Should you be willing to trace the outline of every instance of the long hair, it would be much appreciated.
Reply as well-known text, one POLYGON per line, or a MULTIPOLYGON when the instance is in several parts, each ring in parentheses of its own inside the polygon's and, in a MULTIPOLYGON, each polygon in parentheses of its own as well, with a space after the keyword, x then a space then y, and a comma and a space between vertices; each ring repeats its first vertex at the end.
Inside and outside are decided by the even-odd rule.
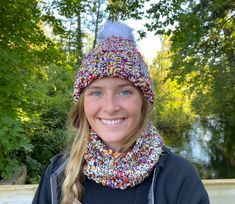
MULTIPOLYGON (((90 127, 85 115, 84 108, 84 91, 81 95, 78 103, 74 105, 69 115, 69 120, 72 126, 77 129, 77 133, 72 144, 68 158, 68 161, 65 170, 65 178, 62 187, 62 197, 61 204, 79 204, 83 194, 84 190, 82 184, 84 180, 84 176, 82 170, 84 162, 84 155, 86 147, 87 139, 89 135, 89 131, 90 127)), ((128 137, 123 141, 120 151, 126 152, 133 146, 136 141, 140 136, 142 131, 146 128, 146 125, 148 120, 151 107, 150 103, 142 97, 143 99, 143 104, 141 116, 141 119, 135 131, 128 137)))

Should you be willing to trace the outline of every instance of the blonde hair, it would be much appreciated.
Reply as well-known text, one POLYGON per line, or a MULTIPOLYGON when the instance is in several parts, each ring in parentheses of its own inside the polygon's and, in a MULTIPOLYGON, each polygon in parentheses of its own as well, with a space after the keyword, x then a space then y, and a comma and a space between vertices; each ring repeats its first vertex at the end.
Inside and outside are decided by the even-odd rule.
MULTIPOLYGON (((89 124, 86 118, 84 110, 84 91, 80 97, 79 102, 75 104, 71 111, 69 115, 69 120, 73 127, 77 128, 77 133, 72 144, 69 155, 65 170, 65 178, 62 187, 62 197, 61 204, 79 204, 84 190, 82 184, 84 180, 84 176, 82 170, 84 162, 84 155, 86 147, 87 139, 89 135, 89 124)), ((129 150, 140 136, 140 135, 146 127, 146 126, 151 108, 151 104, 146 100, 142 96, 143 100, 143 103, 141 119, 135 132, 123 141, 122 147, 119 151, 125 152, 129 150)))

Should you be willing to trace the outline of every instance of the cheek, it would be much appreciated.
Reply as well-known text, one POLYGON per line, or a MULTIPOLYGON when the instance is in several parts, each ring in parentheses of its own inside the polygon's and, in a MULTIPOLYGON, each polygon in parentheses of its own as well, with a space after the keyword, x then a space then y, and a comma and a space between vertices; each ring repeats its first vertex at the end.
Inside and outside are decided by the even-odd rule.
POLYGON ((97 106, 89 100, 86 100, 85 98, 84 103, 84 111, 87 118, 89 121, 90 117, 91 117, 95 114, 96 110, 96 108, 97 106))
POLYGON ((136 117, 141 117, 143 103, 142 100, 138 99, 134 100, 129 102, 131 103, 127 103, 126 106, 126 110, 132 115, 136 117))

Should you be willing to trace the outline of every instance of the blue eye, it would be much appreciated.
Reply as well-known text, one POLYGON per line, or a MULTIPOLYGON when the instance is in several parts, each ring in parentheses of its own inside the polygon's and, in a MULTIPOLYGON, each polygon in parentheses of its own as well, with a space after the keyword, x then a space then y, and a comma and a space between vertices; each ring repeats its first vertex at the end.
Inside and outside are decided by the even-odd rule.
POLYGON ((94 96, 101 96, 102 94, 102 92, 100 91, 95 91, 91 92, 91 95, 94 96))
POLYGON ((127 90, 122 90, 120 93, 120 95, 124 96, 128 96, 131 95, 131 91, 127 90))

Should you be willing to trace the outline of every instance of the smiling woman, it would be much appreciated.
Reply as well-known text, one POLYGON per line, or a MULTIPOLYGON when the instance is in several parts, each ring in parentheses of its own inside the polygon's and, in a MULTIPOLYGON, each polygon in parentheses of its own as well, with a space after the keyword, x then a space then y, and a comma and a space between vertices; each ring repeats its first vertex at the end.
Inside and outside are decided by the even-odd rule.
POLYGON ((141 120, 143 101, 143 99, 140 92, 130 81, 122 79, 114 78, 104 78, 95 80, 88 88, 85 92, 84 103, 84 108, 86 117, 89 123, 92 128, 99 136, 102 140, 107 146, 115 151, 120 151, 122 145, 122 141, 130 135, 132 135, 139 125, 141 120))
POLYGON ((102 204, 106 203, 119 204, 152 204, 156 203, 167 204, 208 204, 209 200, 203 184, 192 166, 188 161, 171 153, 163 144, 163 142, 156 129, 149 120, 149 114, 152 109, 154 98, 153 84, 149 74, 148 68, 144 62, 143 58, 137 49, 132 34, 132 30, 124 24, 107 22, 100 36, 100 43, 89 53, 83 59, 75 81, 74 92, 75 104, 70 114, 70 122, 77 130, 77 134, 69 151, 62 156, 58 155, 53 158, 46 169, 32 203, 37 204, 51 203, 55 204, 59 203, 64 204, 102 204))

